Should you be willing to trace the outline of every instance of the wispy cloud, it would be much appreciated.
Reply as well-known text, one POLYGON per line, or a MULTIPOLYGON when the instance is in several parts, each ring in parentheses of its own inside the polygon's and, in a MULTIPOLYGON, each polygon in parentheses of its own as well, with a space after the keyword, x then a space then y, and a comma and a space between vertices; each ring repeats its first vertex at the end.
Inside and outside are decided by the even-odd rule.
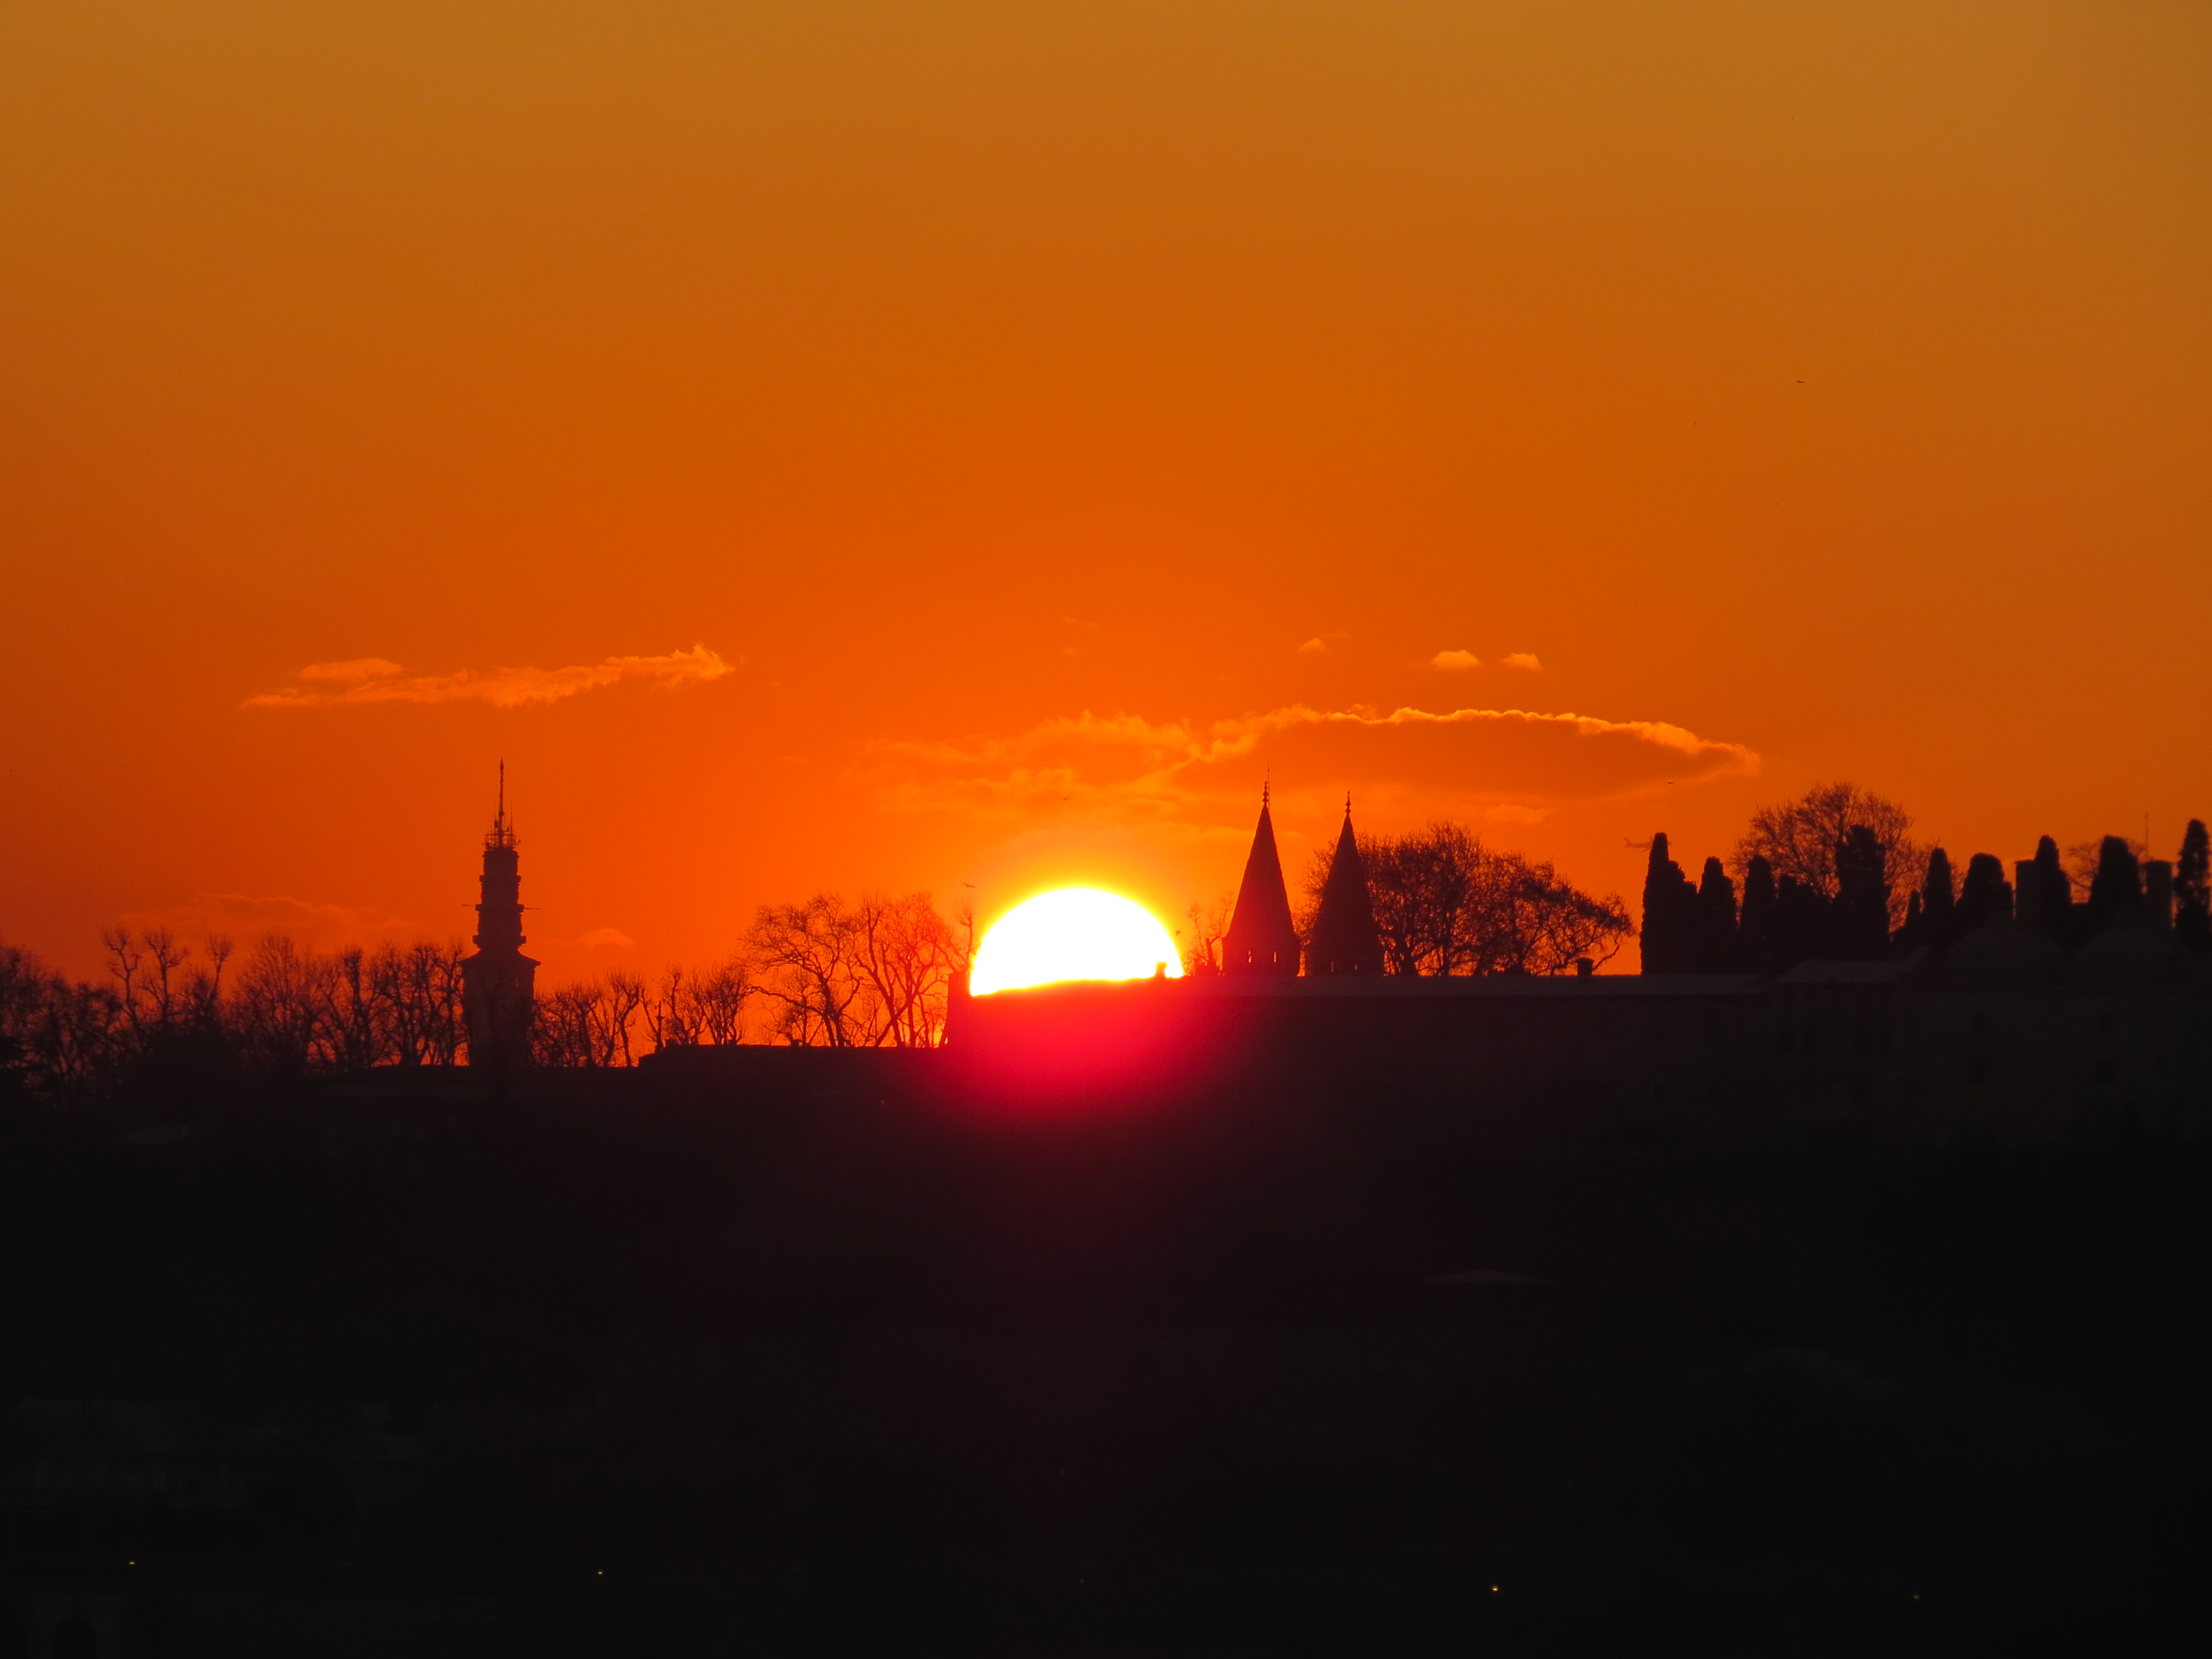
POLYGON ((690 649, 649 656, 612 656, 596 663, 551 669, 511 667, 465 670, 441 675, 408 676, 401 665, 377 657, 307 665, 294 677, 303 684, 246 698, 246 708, 319 708, 342 704, 483 702, 502 709, 548 703, 631 679, 669 688, 716 680, 735 672, 734 665, 702 643, 690 649))
POLYGON ((1510 653, 1501 659, 1501 666, 1532 672, 1541 672, 1541 665, 1537 656, 1531 653, 1510 653))
POLYGON ((1480 667, 1480 659, 1472 653, 1462 649, 1439 650, 1431 659, 1428 665, 1433 669, 1447 672, 1462 672, 1480 667))
POLYGON ((402 665, 386 659, 371 657, 336 662, 311 664, 300 670, 296 677, 301 680, 331 682, 350 684, 380 678, 400 675, 404 672, 402 665))
POLYGON ((957 744, 879 744, 869 750, 864 766, 890 805, 908 810, 957 811, 1034 824, 1071 820, 1158 824, 1209 823, 1233 807, 1232 817, 1271 774, 1279 801, 1309 793, 1322 805, 1351 786, 1377 805, 1417 817, 1443 811, 1528 816, 1567 801, 1601 799, 1759 769, 1759 757, 1745 745, 1708 738, 1672 723, 1508 709, 1328 711, 1295 705, 1202 727, 1121 714, 1054 719, 1015 736, 957 744))

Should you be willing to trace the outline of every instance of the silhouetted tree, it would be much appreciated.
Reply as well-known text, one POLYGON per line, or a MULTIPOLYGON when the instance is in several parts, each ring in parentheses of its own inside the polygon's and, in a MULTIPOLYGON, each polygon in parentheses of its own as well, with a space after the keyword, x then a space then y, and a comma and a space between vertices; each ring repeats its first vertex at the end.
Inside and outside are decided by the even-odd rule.
POLYGON ((609 1066, 617 1062, 612 1026, 604 1006, 609 993, 602 981, 583 981, 562 985, 537 995, 535 1016, 530 1031, 531 1059, 537 1065, 561 1067, 609 1066))
POLYGON ((1945 849, 1939 846, 1930 849, 1920 891, 1921 934, 1919 941, 1938 951, 1947 949, 1954 937, 1956 896, 1953 869, 1945 849))
POLYGON ((2037 883, 2035 924, 2063 947, 2070 950, 2077 941, 2076 911, 2069 876, 2056 842, 2049 836, 2040 836, 2033 862, 2037 883))
POLYGON ((2193 949, 2201 951, 2212 950, 2212 842, 2203 821, 2191 818, 2187 826, 2177 861, 2175 877, 2176 907, 2175 927, 2177 936, 2193 949))
POLYGON ((1662 831, 1652 837, 1643 895, 1642 953, 1644 972, 1656 974, 1695 971, 1698 927, 1697 890, 1669 854, 1668 836, 1662 831))
POLYGON ((1782 876, 1778 882, 1774 927, 1776 970, 1783 972, 1803 961, 1831 955, 1832 915, 1830 903, 1820 890, 1792 876, 1782 876))
POLYGON ((1891 930, 1891 892, 1883 845, 1873 829, 1864 824, 1853 824, 1837 847, 1835 856, 1838 888, 1833 907, 1835 941, 1838 954, 1846 959, 1876 960, 1887 955, 1891 930))
POLYGON ((848 908, 836 894, 819 894, 801 903, 762 907, 749 938, 753 986, 775 1010, 775 1034, 787 1042, 833 1047, 932 1046, 941 1042, 951 987, 968 970, 972 928, 946 922, 926 892, 895 898, 872 896, 848 908))
MULTIPOLYGON (((1223 894, 1210 905, 1194 900, 1186 911, 1188 929, 1177 931, 1184 951, 1186 973, 1194 975, 1218 974, 1220 970, 1219 949, 1234 911, 1235 894, 1223 894)), ((1297 922, 1302 940, 1310 927, 1312 904, 1297 922)), ((1326 881, 1325 861, 1320 878, 1326 881)))
POLYGON ((928 892, 915 892, 895 898, 876 896, 864 896, 854 915, 852 937, 859 974, 866 988, 867 1041, 873 1046, 934 1048, 941 1040, 951 987, 968 973, 968 953, 958 933, 939 913, 928 892))
POLYGON ((1926 938, 1922 892, 1916 890, 1908 895, 1906 920, 1891 938, 1892 953, 1908 956, 1926 945, 1926 938))
POLYGON ((1581 892, 1559 877, 1553 864, 1513 853, 1486 853, 1480 860, 1463 910, 1466 971, 1481 975, 1555 975, 1572 971, 1580 958, 1600 965, 1617 954, 1632 931, 1625 904, 1617 896, 1595 896, 1581 892))
POLYGON ((1776 928, 1777 888, 1771 866, 1763 854, 1754 854, 1747 862, 1744 879, 1739 927, 1741 957, 1744 966, 1753 972, 1774 972, 1777 965, 1776 928))
POLYGON ((465 1039, 462 1000, 462 962, 466 948, 457 939, 442 945, 422 940, 403 948, 387 942, 380 945, 369 961, 372 981, 388 1014, 387 1061, 405 1066, 455 1064, 465 1039))
POLYGON ((2094 933, 2107 925, 2114 913, 2124 908, 2140 906, 2142 896, 2140 861, 2135 847, 2124 837, 2108 835, 2101 839, 2097 866, 2091 884, 2087 906, 2086 933, 2094 933))
POLYGON ((1977 853, 1971 857, 1954 911, 1955 936, 1962 936, 1996 918, 2009 917, 2012 911, 2011 884, 2006 880, 2002 863, 1992 854, 1977 853))
POLYGON ((332 1061, 331 989, 337 971, 330 961, 303 951, 288 935, 265 936, 246 958, 240 972, 231 1021, 239 1047, 252 1070, 279 1078, 297 1077, 332 1061))
MULTIPOLYGON (((1441 975, 1557 974, 1572 971, 1578 957, 1601 963, 1615 955, 1634 931, 1625 904, 1617 896, 1595 896, 1572 887, 1549 862, 1488 849, 1463 825, 1439 821, 1409 836, 1371 840, 1363 851, 1388 973, 1441 975)), ((1326 881, 1327 869, 1317 860, 1308 878, 1326 881)))
POLYGON ((1697 920, 1695 933, 1695 962, 1699 971, 1723 972, 1734 970, 1740 963, 1735 890, 1718 857, 1707 857, 1697 893, 1697 920))
POLYGON ((1894 884, 1887 927, 1903 922, 1905 893, 1921 882, 1925 855, 1909 834, 1912 818, 1899 804, 1846 781, 1814 786, 1796 799, 1757 808, 1729 865, 1735 874, 1746 873, 1752 856, 1765 856, 1778 878, 1792 877, 1832 902, 1841 895, 1836 854, 1855 825, 1869 829, 1881 847, 1888 878, 1894 884))
POLYGON ((1461 825, 1438 821, 1416 834, 1373 842, 1366 860, 1376 922, 1382 940, 1387 970, 1400 975, 1448 975, 1468 970, 1462 915, 1475 880, 1482 849, 1472 833, 1461 825))

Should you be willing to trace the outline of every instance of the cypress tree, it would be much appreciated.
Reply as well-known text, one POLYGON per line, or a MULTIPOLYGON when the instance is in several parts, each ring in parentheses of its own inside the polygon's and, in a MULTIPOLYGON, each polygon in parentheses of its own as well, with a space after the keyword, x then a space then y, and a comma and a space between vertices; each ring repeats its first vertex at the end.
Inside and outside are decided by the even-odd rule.
POLYGON ((1737 921, 1736 896, 1734 886, 1718 857, 1707 858, 1696 895, 1697 915, 1697 967, 1703 972, 1728 972, 1737 966, 1736 935, 1737 921))
POLYGON ((1953 939, 1956 901, 1952 867, 1946 850, 1939 846, 1930 851, 1925 880, 1920 895, 1922 919, 1921 932, 1923 941, 1938 951, 1948 947, 1953 939))
POLYGON ((1908 954, 1927 945, 1925 921, 1922 890, 1916 890, 1908 893, 1907 911, 1905 921, 1893 935, 1892 942, 1893 951, 1908 954))
POLYGON ((1955 936, 1962 936, 1996 917, 2008 917, 2010 911, 2010 884, 2006 880, 2001 862, 1991 854, 1976 854, 1972 855, 1954 911, 1955 936))
POLYGON ((1778 879, 1773 921, 1774 964, 1777 971, 1785 971, 1802 961, 1827 955, 1830 946, 1831 920, 1829 902, 1818 888, 1786 874, 1778 879))
POLYGON ((1694 971, 1697 952, 1697 894, 1678 864, 1668 856, 1668 837, 1662 831, 1653 836, 1644 892, 1644 919, 1642 934, 1643 972, 1655 974, 1694 971))
POLYGON ((1741 902, 1739 931, 1739 956, 1746 967, 1755 972, 1773 972, 1776 967, 1775 936, 1776 886, 1771 866, 1764 855, 1754 854, 1748 862, 1741 902))
POLYGON ((2188 823, 2176 866, 2175 884, 2177 905, 2175 928, 2177 937, 2191 949, 2199 951, 2212 950, 2212 840, 2203 820, 2193 819, 2188 823))
POLYGON ((2038 871, 2038 925, 2064 949, 2072 949, 2076 941, 2075 912, 2070 881, 2064 870, 2055 841, 2046 835, 2039 839, 2033 861, 2038 871))
POLYGON ((2127 842, 2118 836, 2102 837, 2098 864, 2087 900, 2085 936, 2101 930, 2119 908, 2141 904, 2142 885, 2139 860, 2127 842))
POLYGON ((1874 831, 1865 825, 1853 825, 1838 842, 1836 852, 1838 892, 1834 909, 1838 953, 1848 959, 1876 960, 1887 955, 1889 940, 1888 914, 1889 887, 1886 872, 1886 854, 1874 831))

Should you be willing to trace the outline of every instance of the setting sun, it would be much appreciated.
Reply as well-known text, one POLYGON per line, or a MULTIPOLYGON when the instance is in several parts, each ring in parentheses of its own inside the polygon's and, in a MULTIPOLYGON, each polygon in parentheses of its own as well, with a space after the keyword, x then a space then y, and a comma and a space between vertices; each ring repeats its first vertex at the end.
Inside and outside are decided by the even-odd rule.
POLYGON ((1182 976, 1179 952, 1170 933, 1144 907, 1120 896, 1093 889, 1074 888, 1051 891, 1021 903, 998 921, 976 951, 969 987, 975 995, 1064 981, 1113 981, 1151 977, 1164 966, 1168 977, 1182 976))

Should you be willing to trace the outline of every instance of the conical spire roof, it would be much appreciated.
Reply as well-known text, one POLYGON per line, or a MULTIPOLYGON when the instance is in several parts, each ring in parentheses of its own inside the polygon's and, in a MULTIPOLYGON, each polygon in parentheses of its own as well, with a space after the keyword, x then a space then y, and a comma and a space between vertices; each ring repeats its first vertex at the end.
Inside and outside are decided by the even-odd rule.
POLYGON ((1223 951, 1224 972, 1297 975, 1300 951, 1272 823, 1267 792, 1263 790, 1262 805, 1223 951))
POLYGON ((1343 824, 1323 890, 1307 951, 1308 974, 1380 974, 1382 970, 1382 951, 1364 864, 1352 824, 1350 801, 1347 796, 1343 824))

